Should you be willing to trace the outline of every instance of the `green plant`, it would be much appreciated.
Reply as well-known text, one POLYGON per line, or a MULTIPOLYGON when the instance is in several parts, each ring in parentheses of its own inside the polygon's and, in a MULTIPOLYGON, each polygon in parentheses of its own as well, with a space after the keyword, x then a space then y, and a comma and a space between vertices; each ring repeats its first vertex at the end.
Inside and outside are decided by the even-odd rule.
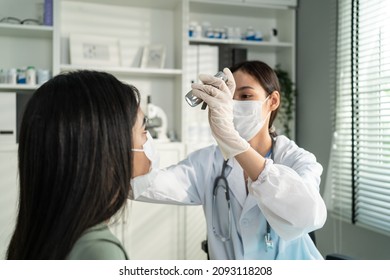
POLYGON ((297 94, 294 83, 292 81, 287 71, 281 69, 279 63, 274 70, 279 80, 281 91, 281 105, 279 113, 279 119, 283 126, 284 133, 287 137, 291 137, 291 131, 290 124, 293 119, 294 115, 295 103, 295 98, 297 94))

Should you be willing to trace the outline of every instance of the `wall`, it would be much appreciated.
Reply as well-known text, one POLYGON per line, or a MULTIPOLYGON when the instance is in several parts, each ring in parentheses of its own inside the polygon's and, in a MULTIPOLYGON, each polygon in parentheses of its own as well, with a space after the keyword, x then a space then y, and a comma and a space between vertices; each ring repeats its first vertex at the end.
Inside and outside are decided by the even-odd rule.
MULTIPOLYGON (((321 192, 324 188, 330 149, 331 131, 330 98, 330 59, 332 18, 335 14, 336 0, 299 0, 299 5, 297 13, 297 86, 298 90, 297 107, 297 143, 302 147, 314 153, 325 169, 322 177, 321 192)), ((375 233, 369 230, 336 220, 329 215, 325 227, 316 232, 317 246, 324 256, 330 253, 338 253, 350 256, 357 259, 390 259, 390 237, 375 233)))

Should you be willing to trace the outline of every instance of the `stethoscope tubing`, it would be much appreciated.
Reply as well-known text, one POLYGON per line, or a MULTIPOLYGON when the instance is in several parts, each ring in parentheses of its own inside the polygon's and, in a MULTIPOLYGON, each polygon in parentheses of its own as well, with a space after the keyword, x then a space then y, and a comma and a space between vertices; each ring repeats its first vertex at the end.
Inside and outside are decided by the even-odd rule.
MULTIPOLYGON (((212 226, 214 234, 223 242, 231 241, 231 225, 232 213, 230 197, 230 191, 229 184, 227 178, 224 173, 227 165, 228 160, 224 160, 222 168, 221 174, 215 179, 213 189, 213 206, 212 213, 213 211, 212 220, 212 226), (217 191, 220 186, 220 181, 224 182, 223 183, 223 188, 225 191, 225 196, 228 207, 228 236, 223 236, 217 232, 215 225, 215 217, 217 191)), ((267 220, 266 236, 265 236, 267 248, 272 246, 271 233, 271 228, 267 220), (267 243, 271 244, 270 246, 267 243)), ((271 150, 269 151, 265 157, 268 158, 274 159, 273 154, 274 144, 274 140, 273 138, 271 150)))

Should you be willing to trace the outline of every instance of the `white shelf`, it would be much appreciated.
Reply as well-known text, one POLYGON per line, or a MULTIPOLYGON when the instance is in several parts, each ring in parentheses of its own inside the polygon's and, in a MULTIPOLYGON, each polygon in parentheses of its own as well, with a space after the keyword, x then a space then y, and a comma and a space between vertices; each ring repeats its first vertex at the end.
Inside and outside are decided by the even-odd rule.
POLYGON ((246 46, 250 46, 270 48, 290 48, 293 46, 292 43, 284 42, 279 42, 257 41, 251 41, 232 39, 220 39, 198 38, 190 38, 189 41, 192 44, 216 44, 233 45, 246 46))
POLYGON ((62 64, 60 67, 60 71, 63 72, 82 70, 82 69, 87 70, 94 70, 108 72, 113 74, 130 75, 139 76, 168 77, 172 77, 179 76, 183 73, 181 69, 156 69, 148 68, 126 67, 111 67, 91 66, 69 65, 62 64))
POLYGON ((191 5, 213 5, 226 6, 230 6, 236 9, 243 9, 247 8, 251 9, 255 8, 268 9, 278 9, 282 10, 282 9, 286 10, 290 7, 296 6, 296 1, 292 1, 286 0, 292 3, 280 3, 281 1, 273 0, 265 1, 251 0, 253 1, 241 0, 190 0, 191 5))
MULTIPOLYGON (((35 85, 17 84, 0 84, 0 90, 9 90, 13 91, 24 90, 36 90, 39 86, 40 85, 35 85)), ((0 93, 1 95, 1 91, 0 93)))
POLYGON ((62 2, 75 2, 84 3, 105 4, 121 6, 140 7, 141 7, 157 9, 172 9, 176 7, 181 0, 109 0, 111 1, 103 0, 62 0, 62 2))
POLYGON ((24 37, 39 38, 51 38, 53 33, 53 26, 32 25, 12 24, 0 23, 0 36, 24 37))

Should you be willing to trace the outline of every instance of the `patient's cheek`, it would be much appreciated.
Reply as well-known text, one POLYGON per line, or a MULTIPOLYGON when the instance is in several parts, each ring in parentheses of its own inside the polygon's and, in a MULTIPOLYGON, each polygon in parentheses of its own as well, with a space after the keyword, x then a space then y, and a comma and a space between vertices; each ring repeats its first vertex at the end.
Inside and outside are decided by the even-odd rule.
POLYGON ((144 153, 140 152, 134 152, 133 161, 133 173, 132 177, 136 177, 148 173, 150 169, 150 162, 148 158, 146 157, 144 153))

